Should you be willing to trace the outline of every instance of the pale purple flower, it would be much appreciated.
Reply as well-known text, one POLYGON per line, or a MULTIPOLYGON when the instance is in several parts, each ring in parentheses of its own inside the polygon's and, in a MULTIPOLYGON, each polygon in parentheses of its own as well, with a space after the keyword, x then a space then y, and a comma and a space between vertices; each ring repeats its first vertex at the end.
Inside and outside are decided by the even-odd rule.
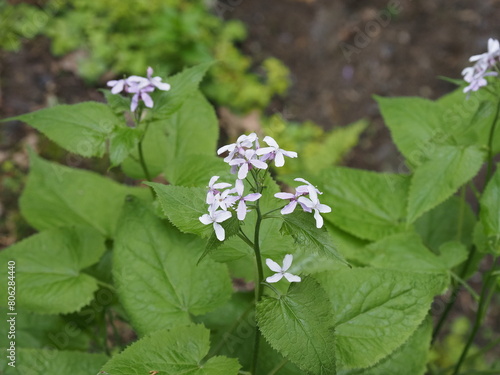
POLYGON ((125 79, 122 79, 118 80, 111 80, 107 82, 107 86, 112 87, 111 92, 113 94, 117 94, 123 91, 126 87, 126 81, 125 79))
MULTIPOLYGON (((284 206, 282 210, 280 211, 282 215, 290 214, 294 211, 297 205, 298 202, 299 204, 298 198, 303 195, 303 193, 296 191, 296 194, 280 192, 273 195, 277 198, 287 200, 291 200, 289 201, 291 202, 284 206)), ((312 212, 312 210, 308 208, 308 207, 301 203, 301 205, 302 209, 307 212, 312 212)))
POLYGON ((239 180, 245 179, 247 175, 249 170, 254 167, 260 169, 267 169, 268 165, 264 162, 256 158, 256 154, 255 150, 247 149, 244 153, 244 158, 240 158, 234 159, 229 162, 229 165, 234 166, 239 166, 238 175, 239 180))
POLYGON ((498 73, 494 71, 490 71, 500 60, 500 44, 498 40, 490 38, 488 41, 488 52, 470 57, 470 62, 476 62, 474 66, 463 69, 462 74, 465 80, 469 85, 464 88, 462 92, 466 93, 479 90, 482 87, 486 86, 488 83, 485 77, 492 76, 498 76, 498 73))
POLYGON ((315 187, 309 187, 309 198, 302 196, 298 198, 298 202, 305 206, 314 211, 314 217, 316 221, 316 227, 320 229, 323 225, 323 219, 320 213, 327 213, 331 212, 331 208, 325 204, 321 204, 318 198, 315 187))
POLYGON ((140 100, 142 100, 147 108, 152 108, 154 104, 152 99, 149 93, 154 91, 157 88, 164 91, 170 90, 170 84, 161 81, 163 80, 159 77, 152 77, 153 70, 150 66, 147 71, 147 78, 139 76, 133 75, 125 79, 108 81, 106 85, 112 88, 110 93, 117 94, 123 91, 125 92, 134 94, 131 101, 131 111, 134 112, 137 108, 140 100))
POLYGON ((266 278, 267 283, 276 283, 284 277, 290 282, 300 282, 301 278, 300 277, 287 272, 286 272, 291 266, 293 259, 293 254, 286 254, 283 261, 283 266, 280 266, 279 264, 268 258, 266 260, 266 264, 272 271, 277 273, 271 276, 266 278))
POLYGON ((262 195, 259 193, 253 193, 243 196, 244 188, 243 181, 238 179, 235 184, 235 192, 237 193, 236 200, 239 201, 237 209, 237 216, 240 221, 244 220, 246 216, 247 212, 247 208, 246 203, 248 201, 252 202, 258 200, 262 195))
POLYGON ((219 224, 228 219, 232 216, 231 212, 227 211, 216 211, 209 208, 208 213, 203 215, 199 218, 200 222, 206 225, 213 224, 213 226, 216 236, 219 241, 223 241, 225 238, 225 232, 224 228, 219 224))
POLYGON ((227 183, 216 183, 216 181, 221 177, 219 176, 213 176, 210 180, 208 185, 207 188, 209 189, 207 194, 206 203, 210 205, 212 201, 213 203, 213 197, 218 193, 220 193, 220 190, 223 189, 227 188, 231 186, 231 184, 227 183), (211 202, 208 201, 211 200, 211 202))
POLYGON ((489 38, 488 43, 488 52, 479 55, 475 55, 470 57, 469 60, 471 62, 482 60, 486 61, 489 65, 493 65, 497 62, 496 60, 500 55, 500 43, 497 39, 489 38))
POLYGON ((150 86, 146 86, 142 88, 138 85, 133 85, 128 88, 128 92, 132 93, 134 94, 132 98, 131 105, 131 111, 134 112, 138 106, 139 100, 143 100, 145 107, 152 108, 154 104, 152 99, 148 93, 154 91, 154 87, 150 86))
POLYGON ((152 67, 148 67, 147 72, 147 78, 149 82, 149 84, 163 91, 169 91, 171 87, 168 83, 164 82, 162 82, 162 78, 158 76, 156 77, 152 77, 153 71, 152 67))
POLYGON ((302 178, 295 178, 294 181, 302 182, 306 184, 307 185, 301 185, 296 188, 296 191, 302 194, 308 194, 309 192, 309 188, 313 188, 316 192, 318 194, 323 194, 323 193, 319 191, 316 187, 306 180, 302 178))
POLYGON ((276 141, 270 136, 265 136, 264 140, 270 147, 259 148, 256 152, 258 156, 262 156, 261 161, 271 160, 275 160, 275 167, 281 167, 285 164, 284 156, 292 158, 297 158, 297 153, 292 151, 288 151, 281 149, 276 141))
POLYGON ((222 210, 227 211, 229 207, 230 207, 236 202, 238 198, 234 196, 228 195, 233 191, 231 190, 225 190, 225 191, 212 195, 209 197, 207 197, 207 203, 210 204, 212 209, 215 210, 220 207, 222 210))
POLYGON ((217 150, 217 154, 219 155, 227 151, 229 152, 229 155, 223 160, 228 163, 238 154, 241 156, 243 156, 245 152, 245 149, 253 147, 253 142, 257 141, 257 137, 256 133, 252 133, 248 135, 243 135, 239 136, 236 142, 232 144, 226 145, 222 147, 217 150))

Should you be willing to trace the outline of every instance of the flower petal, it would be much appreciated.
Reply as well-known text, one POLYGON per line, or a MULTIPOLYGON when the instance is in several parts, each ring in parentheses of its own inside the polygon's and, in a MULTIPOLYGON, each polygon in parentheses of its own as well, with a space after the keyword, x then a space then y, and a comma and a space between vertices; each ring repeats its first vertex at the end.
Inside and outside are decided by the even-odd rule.
POLYGON ((206 214, 205 214, 200 217, 199 218, 200 222, 201 222, 206 225, 213 223, 213 220, 210 215, 206 214))
POLYGON ((284 276, 289 282, 301 282, 301 278, 300 277, 289 273, 285 273, 284 276))
POLYGON ((240 200, 238 204, 237 213, 238 220, 242 221, 245 219, 247 211, 247 208, 245 203, 244 200, 240 200))
POLYGON ((142 91, 141 96, 141 97, 144 102, 146 107, 151 108, 152 108, 154 104, 152 99, 149 94, 145 93, 147 92, 142 91))
POLYGON ((253 193, 248 195, 243 198, 245 201, 249 201, 252 202, 257 200, 263 195, 259 193, 253 193))
POLYGON ((316 208, 314 211, 314 217, 316 220, 316 226, 317 228, 321 228, 323 225, 323 219, 320 213, 316 208))
POLYGON ((223 227, 219 224, 216 222, 214 222, 213 225, 216 235, 216 236, 219 241, 223 241, 225 238, 225 231, 223 227))
POLYGON ((219 223, 224 221, 228 219, 232 216, 231 212, 227 211, 216 211, 213 216, 214 216, 215 222, 219 223))
POLYGON ((313 208, 315 205, 309 198, 303 197, 299 197, 298 199, 298 203, 299 202, 305 206, 309 208, 313 208))
POLYGON ((295 195, 290 193, 280 192, 281 193, 277 193, 274 195, 276 198, 283 199, 291 199, 295 198, 295 195))
POLYGON ((287 271, 290 267, 292 263, 293 259, 293 255, 291 254, 286 254, 283 261, 283 265, 282 269, 283 271, 287 271))
POLYGON ((266 264, 272 271, 277 272, 281 272, 282 269, 280 265, 271 259, 269 258, 266 259, 266 264))
POLYGON ((268 165, 264 162, 257 159, 252 159, 248 161, 257 168, 262 169, 267 169, 268 165))
POLYGON ((282 215, 291 214, 295 209, 297 205, 297 201, 295 200, 293 201, 292 201, 288 204, 280 211, 282 215))
POLYGON ((266 136, 264 139, 264 142, 268 144, 270 146, 278 150, 279 146, 275 140, 271 137, 270 136, 266 136))
POLYGON ((266 281, 269 283, 275 283, 282 279, 283 278, 283 274, 281 273, 277 273, 271 276, 266 278, 266 281))
POLYGON ((282 167, 285 163, 284 157, 280 150, 277 153, 276 151, 275 162, 275 166, 278 167, 282 167))
POLYGON ((242 180, 243 179, 247 177, 249 167, 247 163, 243 163, 238 171, 238 179, 242 180))

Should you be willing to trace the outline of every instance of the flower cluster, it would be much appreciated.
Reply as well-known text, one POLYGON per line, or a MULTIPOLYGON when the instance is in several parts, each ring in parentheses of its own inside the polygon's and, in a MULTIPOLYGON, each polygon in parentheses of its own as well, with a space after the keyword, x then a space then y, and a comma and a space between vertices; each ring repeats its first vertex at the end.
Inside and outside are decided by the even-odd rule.
POLYGON ((156 88, 160 90, 166 91, 170 90, 170 84, 163 82, 161 77, 152 77, 153 73, 153 69, 150 66, 147 70, 147 77, 142 77, 133 75, 125 79, 107 81, 107 86, 112 88, 110 93, 117 94, 121 92, 132 93, 133 95, 131 102, 131 111, 134 112, 137 108, 140 100, 142 100, 147 108, 152 108, 154 104, 152 99, 149 93, 153 92, 156 88))
POLYGON ((470 57, 469 61, 475 62, 474 66, 465 68, 462 72, 464 79, 469 85, 463 89, 464 93, 467 93, 471 91, 476 91, 487 84, 485 77, 490 76, 498 76, 497 72, 491 70, 500 60, 500 44, 498 40, 490 38, 488 41, 488 52, 470 57))
POLYGON ((291 193, 276 193, 275 197, 286 200, 291 200, 281 211, 281 214, 285 215, 293 212, 297 206, 298 203, 304 211, 309 213, 314 211, 314 216, 317 228, 321 228, 323 225, 323 219, 320 213, 327 213, 331 212, 331 208, 325 204, 321 204, 318 197, 318 194, 323 194, 318 189, 309 182, 301 178, 296 178, 295 181, 303 182, 305 185, 298 186, 293 194, 291 193))
POLYGON ((216 183, 220 176, 213 176, 209 182, 206 203, 209 205, 207 214, 202 215, 199 219, 203 224, 207 225, 212 224, 217 238, 222 242, 225 238, 225 229, 219 224, 231 217, 232 213, 229 209, 237 205, 236 212, 239 220, 244 220, 248 210, 245 202, 252 202, 257 200, 261 197, 261 193, 252 193, 244 196, 244 185, 241 179, 236 180, 235 187, 231 188, 232 185, 228 183, 216 183))

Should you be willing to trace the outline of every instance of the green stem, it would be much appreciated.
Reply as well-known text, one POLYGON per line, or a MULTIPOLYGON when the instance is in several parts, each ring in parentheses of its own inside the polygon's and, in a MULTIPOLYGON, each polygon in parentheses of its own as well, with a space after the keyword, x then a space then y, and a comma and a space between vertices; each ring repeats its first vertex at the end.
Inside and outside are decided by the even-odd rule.
POLYGON ((237 235, 248 245, 253 249, 254 249, 254 244, 246 235, 241 228, 240 229, 237 235))
POLYGON ((267 374, 269 375, 274 375, 285 366, 288 361, 287 359, 283 359, 281 363, 280 363, 267 374))
POLYGON ((476 301, 479 301, 480 297, 472 288, 468 283, 459 276, 453 272, 451 271, 450 270, 450 274, 455 281, 456 281, 466 289, 476 301))
POLYGON ((487 273, 487 275, 482 287, 478 309, 476 315, 475 322, 466 344, 456 365, 454 371, 452 375, 457 375, 459 372, 461 367, 467 356, 468 352, 479 329, 483 322, 485 316, 495 288, 492 284, 497 281, 493 275, 495 268, 496 259, 493 259, 493 263, 491 269, 487 273))
POLYGON ((283 207, 280 207, 269 211, 262 215, 263 220, 264 219, 268 218, 268 215, 272 213, 283 209, 284 205, 283 207))
MULTIPOLYGON (((434 343, 437 338, 439 333, 443 326, 456 301, 459 292, 462 285, 457 284, 453 289, 449 300, 442 315, 441 316, 433 332, 432 343, 434 343)), ((470 252, 468 257, 459 276, 462 280, 468 272, 468 269, 474 257, 476 252, 475 246, 470 252)))
POLYGON ((498 118, 500 110, 500 103, 498 103, 497 106, 495 116, 492 124, 490 128, 489 136, 488 141, 488 151, 487 170, 485 186, 487 185, 493 174, 493 142, 496 125, 498 118))
MULTIPOLYGON (((255 286, 256 305, 261 299, 263 291, 263 287, 261 284, 263 280, 263 268, 259 240, 262 217, 258 203, 256 207, 257 214, 257 218, 255 230, 254 241, 254 250, 256 258, 258 275, 258 279, 255 286)), ((253 359, 252 364, 251 373, 255 375, 256 373, 255 371, 257 367, 259 347, 260 335, 260 331, 256 322, 255 337, 253 359)))
MULTIPOLYGON (((260 231, 262 219, 262 214, 260 208, 260 201, 257 199, 255 209, 256 209, 257 217, 255 226, 254 239, 253 243, 256 260, 258 277, 255 286, 255 305, 261 300, 263 292, 263 286, 262 284, 264 277, 260 245, 260 231)), ((257 322, 255 323, 255 337, 253 359, 251 367, 251 374, 256 375, 259 351, 260 331, 257 322)), ((257 189, 257 193, 262 193, 264 188, 259 181, 258 174, 259 170, 251 170, 257 189)))
POLYGON ((462 237, 463 227, 464 218, 465 206, 465 199, 466 187, 462 186, 460 190, 460 198, 459 215, 457 225, 457 234, 456 239, 457 241, 461 241, 462 237))

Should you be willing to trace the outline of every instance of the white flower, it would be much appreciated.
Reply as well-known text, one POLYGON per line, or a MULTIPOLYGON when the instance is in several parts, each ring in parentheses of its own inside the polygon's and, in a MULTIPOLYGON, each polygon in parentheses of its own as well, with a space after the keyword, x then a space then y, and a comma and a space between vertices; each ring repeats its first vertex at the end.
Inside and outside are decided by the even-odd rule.
POLYGON ((281 149, 276 141, 270 136, 265 136, 264 141, 271 147, 260 148, 256 151, 257 155, 261 155, 264 156, 260 159, 263 161, 270 160, 274 159, 276 167, 281 167, 285 164, 284 156, 292 158, 297 158, 297 153, 292 151, 288 151, 281 149))
POLYGON ((209 189, 207 193, 206 202, 208 204, 212 204, 213 202, 214 196, 219 193, 220 193, 220 189, 224 189, 229 187, 232 185, 228 183, 216 183, 216 181, 221 177, 217 176, 213 176, 210 180, 208 185, 207 188, 209 189))
POLYGON ((244 185, 242 180, 236 180, 235 187, 234 191, 238 194, 235 200, 239 200, 237 211, 237 216, 240 221, 244 220, 247 212, 246 201, 250 201, 252 202, 258 200, 262 195, 259 193, 253 193, 243 196, 244 189, 244 185))
POLYGON ((301 282, 301 277, 286 272, 290 267, 292 263, 293 259, 293 254, 287 254, 284 258, 282 267, 278 264, 272 260, 268 258, 266 260, 266 264, 272 271, 277 272, 273 276, 267 277, 266 280, 269 283, 276 283, 284 277, 290 282, 301 282))
POLYGON ((500 61, 500 43, 498 40, 490 38, 488 41, 488 51, 482 54, 473 56, 468 59, 472 62, 475 62, 474 66, 463 69, 462 74, 465 80, 469 85, 464 88, 463 92, 467 93, 471 91, 476 91, 488 84, 488 83, 485 77, 490 76, 498 76, 498 73, 490 70, 500 61))
POLYGON ((309 187, 309 198, 302 196, 298 198, 298 202, 303 205, 314 211, 314 217, 316 221, 316 227, 320 229, 323 225, 323 219, 320 213, 327 213, 331 212, 331 208, 329 206, 320 203, 317 194, 315 187, 309 187))
POLYGON ((257 140, 257 136, 256 133, 252 133, 248 135, 242 135, 237 139, 236 143, 230 144, 222 147, 217 150, 217 154, 219 155, 229 150, 229 155, 223 160, 228 163, 235 157, 237 153, 243 156, 245 152, 245 148, 250 148, 253 146, 253 142, 257 140))
POLYGON ((206 225, 212 224, 216 234, 217 238, 222 242, 225 238, 225 231, 223 227, 218 223, 220 223, 228 219, 232 216, 231 212, 227 211, 216 211, 210 208, 208 209, 209 214, 205 214, 199 217, 200 222, 206 225))
POLYGON ((234 159, 229 162, 229 165, 234 166, 239 166, 238 175, 239 180, 245 179, 247 175, 249 170, 253 167, 260 169, 267 169, 268 165, 264 162, 256 158, 256 154, 255 150, 247 149, 244 153, 244 159, 240 158, 234 159))

